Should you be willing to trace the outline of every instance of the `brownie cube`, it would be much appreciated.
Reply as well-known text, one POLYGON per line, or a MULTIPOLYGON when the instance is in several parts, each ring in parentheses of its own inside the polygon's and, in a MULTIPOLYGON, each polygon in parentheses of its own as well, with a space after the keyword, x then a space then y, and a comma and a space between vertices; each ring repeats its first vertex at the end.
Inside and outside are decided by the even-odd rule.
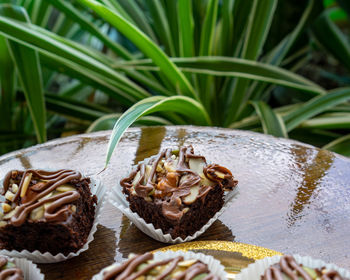
POLYGON ((96 196, 91 194, 89 178, 83 178, 79 172, 68 170, 49 171, 39 170, 29 170, 23 171, 13 170, 6 175, 3 185, 2 202, 2 211, 0 221, 0 248, 3 249, 20 251, 25 249, 31 252, 37 250, 43 253, 48 252, 54 255, 61 253, 65 255, 79 250, 86 242, 94 221, 95 207, 97 200, 96 196))
POLYGON ((121 180, 121 185, 128 201, 129 201, 130 209, 141 217, 148 223, 152 223, 156 229, 162 229, 164 234, 169 233, 173 238, 180 237, 184 239, 202 228, 222 207, 224 203, 224 197, 225 191, 231 191, 238 183, 233 177, 229 170, 216 164, 212 164, 208 165, 204 157, 199 155, 194 154, 193 147, 183 147, 178 151, 173 151, 170 149, 166 149, 156 156, 151 158, 146 162, 140 163, 137 167, 128 177, 121 180))

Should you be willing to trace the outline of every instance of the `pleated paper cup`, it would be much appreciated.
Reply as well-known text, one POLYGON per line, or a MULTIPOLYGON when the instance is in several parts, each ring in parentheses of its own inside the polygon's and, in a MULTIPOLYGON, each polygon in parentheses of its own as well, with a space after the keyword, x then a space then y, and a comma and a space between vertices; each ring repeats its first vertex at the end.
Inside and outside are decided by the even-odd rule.
POLYGON ((33 263, 33 262, 23 258, 9 258, 8 260, 11 262, 15 263, 17 267, 21 269, 23 271, 24 277, 25 280, 32 280, 30 279, 37 280, 42 280, 44 279, 44 275, 41 272, 37 265, 33 263))
MULTIPOLYGON (((255 263, 251 264, 246 268, 241 271, 241 273, 236 276, 236 280, 260 280, 266 269, 272 265, 278 263, 280 260, 281 256, 275 256, 266 258, 256 261, 255 263)), ((317 268, 320 269, 324 267, 328 270, 335 270, 344 278, 350 279, 350 271, 348 271, 335 265, 336 264, 327 263, 321 260, 312 258, 307 256, 293 255, 293 256, 298 264, 315 269, 317 268)))
MULTIPOLYGON (((55 263, 67 260, 77 256, 89 249, 89 244, 93 241, 94 237, 94 233, 96 232, 99 221, 101 218, 101 211, 104 204, 105 186, 101 182, 101 181, 90 177, 91 181, 90 186, 92 195, 97 195, 97 204, 95 210, 95 216, 94 221, 87 240, 83 247, 76 252, 69 253, 67 256, 61 253, 54 255, 48 252, 42 253, 37 250, 32 252, 30 252, 27 250, 18 251, 14 250, 9 251, 4 249, 0 250, 0 254, 12 257, 21 258, 26 258, 36 263, 55 263)), ((89 177, 82 174, 83 177, 89 177)))
MULTIPOLYGON (((199 260, 204 263, 208 265, 209 272, 219 277, 222 280, 226 280, 227 278, 224 268, 219 261, 212 257, 201 253, 196 253, 188 251, 189 252, 179 251, 166 251, 164 252, 155 252, 154 255, 154 260, 157 261, 165 260, 170 258, 174 258, 179 256, 183 256, 184 260, 195 259, 199 260)), ((120 265, 119 263, 116 263, 112 265, 105 268, 93 277, 92 280, 103 280, 103 273, 107 270, 120 265)))
MULTIPOLYGON (((218 218, 226 209, 229 203, 238 192, 238 188, 237 186, 231 191, 225 192, 224 200, 224 204, 222 208, 199 230, 192 235, 188 236, 184 239, 180 237, 174 238, 169 234, 165 234, 161 229, 156 229, 152 223, 148 223, 135 212, 132 212, 129 206, 129 202, 127 200, 125 195, 122 191, 122 187, 119 182, 117 186, 112 188, 108 195, 109 201, 112 205, 118 209, 132 221, 135 225, 137 227, 146 234, 156 240, 165 243, 173 243, 171 244, 187 242, 195 239, 205 232, 218 218)), ((142 163, 146 163, 156 156, 153 156, 142 161, 137 164, 138 165, 142 163)), ((127 173, 125 177, 133 171, 137 167, 133 165, 133 168, 127 173)))

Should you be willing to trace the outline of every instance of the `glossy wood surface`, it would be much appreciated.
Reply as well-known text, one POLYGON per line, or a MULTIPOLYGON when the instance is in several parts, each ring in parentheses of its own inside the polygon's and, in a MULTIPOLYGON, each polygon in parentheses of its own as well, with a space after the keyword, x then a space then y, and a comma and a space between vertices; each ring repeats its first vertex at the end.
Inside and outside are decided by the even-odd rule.
MULTIPOLYGON (((336 154, 296 142, 255 133, 234 130, 185 126, 177 127, 131 128, 125 135, 119 145, 107 169, 99 176, 107 188, 115 187, 132 165, 164 148, 191 144, 198 153, 205 155, 208 161, 218 163, 229 168, 239 181, 239 193, 232 201, 229 208, 198 240, 219 240, 236 241, 261 246, 285 253, 297 253, 323 259, 350 270, 350 160, 336 154)), ((131 252, 140 253, 162 247, 167 245, 153 240, 141 232, 108 203, 101 223, 88 251, 73 259, 57 264, 38 265, 48 279, 87 279, 114 261, 120 261, 131 252)), ((95 175, 103 169, 107 145, 110 132, 100 132, 55 140, 48 143, 8 154, 0 157, 0 178, 10 169, 38 168, 67 168, 78 169, 89 175, 95 175)))

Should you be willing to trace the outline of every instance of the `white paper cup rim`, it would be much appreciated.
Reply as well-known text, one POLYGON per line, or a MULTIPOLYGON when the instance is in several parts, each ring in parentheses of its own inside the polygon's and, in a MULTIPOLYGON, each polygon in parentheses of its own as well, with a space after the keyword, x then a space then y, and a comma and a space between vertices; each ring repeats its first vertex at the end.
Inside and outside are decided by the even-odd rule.
MULTIPOLYGON (((154 260, 158 261, 179 256, 183 256, 185 260, 190 259, 195 259, 199 260, 208 265, 208 270, 216 276, 217 276, 222 280, 226 280, 227 278, 226 273, 223 266, 220 262, 220 261, 211 256, 203 254, 204 253, 195 253, 190 251, 184 252, 186 251, 174 251, 168 250, 170 251, 161 252, 157 252, 153 253, 154 257, 154 260)), ((92 280, 102 280, 104 271, 111 266, 107 266, 107 267, 103 269, 97 274, 93 276, 92 280)), ((111 264, 114 265, 118 265, 118 263, 114 263, 116 264, 111 264)))
POLYGON ((22 270, 24 275, 24 279, 28 279, 43 280, 44 278, 44 276, 39 269, 36 264, 35 264, 31 261, 24 258, 15 258, 6 256, 10 262, 11 262, 15 263, 16 267, 22 270))
MULTIPOLYGON (((224 204, 222 208, 200 229, 193 234, 183 239, 182 237, 173 238, 169 233, 165 234, 161 229, 156 229, 152 223, 148 223, 135 212, 132 212, 129 206, 129 202, 127 200, 125 196, 122 192, 122 188, 120 185, 120 181, 119 179, 117 186, 112 188, 108 193, 109 201, 112 205, 118 209, 132 221, 135 225, 137 227, 146 234, 154 239, 164 243, 173 243, 171 244, 187 242, 195 239, 205 232, 218 218, 226 209, 229 203, 238 192, 238 185, 231 191, 225 193, 224 200, 224 204)), ((131 173, 138 165, 142 163, 146 163, 158 155, 154 155, 139 162, 135 165, 128 171, 127 175, 131 173)))
MULTIPOLYGON (((36 263, 55 263, 59 262, 64 261, 77 256, 88 249, 90 244, 94 239, 94 234, 97 230, 97 226, 101 218, 102 209, 105 204, 105 195, 106 191, 105 187, 100 180, 97 179, 92 176, 87 176, 81 172, 83 178, 90 178, 91 181, 90 186, 92 195, 97 195, 97 204, 95 210, 95 214, 94 221, 92 227, 88 236, 87 242, 76 252, 72 252, 65 256, 65 255, 61 253, 54 255, 48 252, 42 253, 37 250, 30 252, 26 250, 19 251, 15 250, 10 251, 5 249, 0 250, 0 254, 12 257, 19 258, 26 258, 36 263)), ((43 170, 52 171, 52 169, 41 169, 43 170)), ((0 184, 2 185, 3 179, 0 184)))
MULTIPOLYGON (((277 255, 275 256, 266 258, 259 260, 254 263, 250 264, 247 268, 243 269, 235 278, 237 280, 260 280, 261 275, 263 275, 266 269, 270 266, 279 262, 279 260, 283 256, 277 255)), ((327 269, 332 270, 336 270, 343 278, 350 279, 350 271, 341 268, 336 265, 331 263, 327 263, 322 260, 318 259, 314 259, 308 256, 292 255, 298 263, 311 268, 321 268, 325 267, 327 269)))

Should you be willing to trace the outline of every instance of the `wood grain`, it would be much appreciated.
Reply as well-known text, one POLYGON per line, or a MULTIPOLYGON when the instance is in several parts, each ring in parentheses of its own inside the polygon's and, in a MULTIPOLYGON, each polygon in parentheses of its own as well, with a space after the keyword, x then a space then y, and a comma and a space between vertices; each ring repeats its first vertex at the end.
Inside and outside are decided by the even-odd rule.
MULTIPOLYGON (((237 241, 265 247, 285 253, 297 253, 323 259, 343 267, 350 269, 350 159, 300 143, 284 139, 280 139, 255 133, 224 129, 184 126, 176 127, 132 128, 124 136, 111 160, 111 164, 99 177, 108 188, 117 187, 120 179, 125 175, 132 165, 166 147, 178 147, 184 144, 192 144, 196 152, 206 156, 209 161, 218 163, 229 168, 239 181, 239 192, 227 210, 198 240, 218 240, 237 241)), ((88 251, 75 258, 62 263, 39 265, 47 279, 89 279, 103 268, 113 262, 122 260, 131 252, 141 253, 159 248, 167 245, 153 240, 141 232, 111 205, 107 203, 102 220, 88 251)), ((107 145, 110 132, 100 132, 59 139, 0 157, 0 177, 12 169, 37 168, 77 168, 87 174, 94 176, 103 169, 107 145)))

